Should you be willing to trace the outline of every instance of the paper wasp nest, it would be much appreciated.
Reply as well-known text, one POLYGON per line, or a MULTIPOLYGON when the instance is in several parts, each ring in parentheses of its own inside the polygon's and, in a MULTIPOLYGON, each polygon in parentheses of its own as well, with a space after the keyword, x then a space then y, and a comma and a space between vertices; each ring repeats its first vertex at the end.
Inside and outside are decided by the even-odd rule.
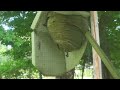
POLYGON ((52 38, 59 47, 61 49, 67 52, 70 52, 74 50, 80 49, 81 46, 83 41, 85 40, 85 38, 82 32, 82 30, 84 30, 88 29, 88 26, 86 18, 82 17, 83 16, 69 15, 64 15, 53 12, 51 13, 49 13, 48 17, 47 26, 50 34, 52 38))

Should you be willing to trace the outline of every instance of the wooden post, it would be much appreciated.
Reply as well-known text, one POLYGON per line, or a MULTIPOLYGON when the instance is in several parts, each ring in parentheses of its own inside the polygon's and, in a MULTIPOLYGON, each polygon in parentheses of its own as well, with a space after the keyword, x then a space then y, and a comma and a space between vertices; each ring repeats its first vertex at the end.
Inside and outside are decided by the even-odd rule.
MULTIPOLYGON (((93 60, 94 74, 94 79, 102 79, 102 67, 101 60, 99 56, 95 50, 96 49, 92 48, 93 56, 93 60)), ((99 34, 99 29, 98 22, 98 18, 97 11, 91 11, 91 31, 92 35, 98 44, 99 45, 100 45, 99 34)))

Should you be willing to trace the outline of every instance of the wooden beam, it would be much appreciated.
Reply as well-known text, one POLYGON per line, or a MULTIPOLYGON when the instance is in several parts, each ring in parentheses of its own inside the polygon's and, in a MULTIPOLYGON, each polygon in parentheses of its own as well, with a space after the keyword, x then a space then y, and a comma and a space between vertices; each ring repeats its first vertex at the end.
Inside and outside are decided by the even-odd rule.
MULTIPOLYGON (((101 60, 99 56, 95 50, 96 49, 92 48, 93 56, 93 63, 94 75, 94 79, 102 79, 102 67, 101 60)), ((99 29, 98 22, 98 18, 97 11, 91 11, 91 32, 93 37, 98 44, 99 45, 100 45, 99 34, 99 29)))
POLYGON ((32 27, 30 28, 34 30, 37 26, 37 25, 39 22, 40 14, 41 16, 41 11, 38 11, 35 17, 31 26, 32 27))
POLYGON ((104 52, 96 42, 90 32, 89 31, 85 33, 85 35, 87 39, 96 51, 100 57, 102 61, 105 65, 115 80, 116 79, 120 79, 120 77, 116 69, 110 61, 109 59, 104 52))

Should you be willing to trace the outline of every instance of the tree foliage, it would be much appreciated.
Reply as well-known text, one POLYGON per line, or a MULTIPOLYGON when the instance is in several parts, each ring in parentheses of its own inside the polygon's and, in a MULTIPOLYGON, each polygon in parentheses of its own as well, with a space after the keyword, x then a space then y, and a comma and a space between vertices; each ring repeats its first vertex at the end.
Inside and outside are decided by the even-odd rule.
POLYGON ((8 53, 14 56, 14 59, 18 59, 23 58, 27 56, 30 56, 31 54, 31 36, 30 38, 32 30, 30 27, 35 16, 36 12, 32 11, 12 11, 8 12, 6 11, 1 14, 1 19, 0 23, 1 21, 0 32, 0 39, 2 42, 2 44, 7 45, 11 45, 13 47, 11 51, 6 52, 8 55, 8 53), (9 27, 8 30, 6 30, 2 27, 6 25, 7 25, 9 27))
POLYGON ((29 71, 29 76, 31 72, 31 74, 33 74, 32 71, 36 71, 38 69, 35 69, 31 62, 31 58, 28 57, 31 57, 31 35, 32 29, 30 27, 34 18, 36 14, 36 12, 34 11, 3 11, 0 14, 0 40, 2 44, 7 46, 10 45, 11 45, 12 49, 8 50, 2 54, 7 55, 8 55, 12 57, 13 61, 9 60, 6 62, 0 65, 0 75, 5 77, 6 78, 13 78, 11 77, 17 78, 15 77, 22 75, 20 74, 24 73, 19 71, 22 70, 24 71, 25 74, 25 70, 29 71))
POLYGON ((110 50, 110 56, 112 61, 112 63, 113 61, 117 68, 119 66, 120 62, 120 58, 119 54, 120 44, 119 45, 120 41, 119 39, 120 37, 120 12, 118 11, 108 11, 106 12, 99 12, 103 15, 104 13, 104 16, 100 18, 104 19, 103 20, 102 24, 101 22, 102 27, 105 27, 106 37, 108 41, 108 45, 110 50))
POLYGON ((0 63, 0 78, 4 78, 8 79, 12 78, 16 79, 15 78, 19 79, 20 78, 36 78, 39 76, 34 74, 39 72, 38 71, 35 67, 34 68, 30 60, 18 60, 16 61, 12 60, 8 60, 10 61, 0 63))

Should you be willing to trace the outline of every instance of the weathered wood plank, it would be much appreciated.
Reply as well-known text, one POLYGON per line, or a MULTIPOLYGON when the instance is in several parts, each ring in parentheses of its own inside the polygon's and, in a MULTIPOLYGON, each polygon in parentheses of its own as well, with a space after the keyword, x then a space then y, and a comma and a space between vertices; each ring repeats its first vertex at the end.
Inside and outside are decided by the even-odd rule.
MULTIPOLYGON (((98 18, 97 11, 91 11, 91 32, 93 37, 96 41, 98 44, 99 45, 100 45, 99 34, 99 29, 98 22, 98 18)), ((102 71, 101 60, 99 56, 93 47, 92 50, 93 54, 92 52, 93 56, 93 60, 94 74, 94 79, 102 79, 102 71)))
POLYGON ((98 54, 105 65, 111 74, 115 79, 120 79, 120 77, 112 63, 111 63, 109 59, 100 47, 96 42, 90 33, 91 32, 86 32, 85 35, 87 39, 91 44, 98 54))

